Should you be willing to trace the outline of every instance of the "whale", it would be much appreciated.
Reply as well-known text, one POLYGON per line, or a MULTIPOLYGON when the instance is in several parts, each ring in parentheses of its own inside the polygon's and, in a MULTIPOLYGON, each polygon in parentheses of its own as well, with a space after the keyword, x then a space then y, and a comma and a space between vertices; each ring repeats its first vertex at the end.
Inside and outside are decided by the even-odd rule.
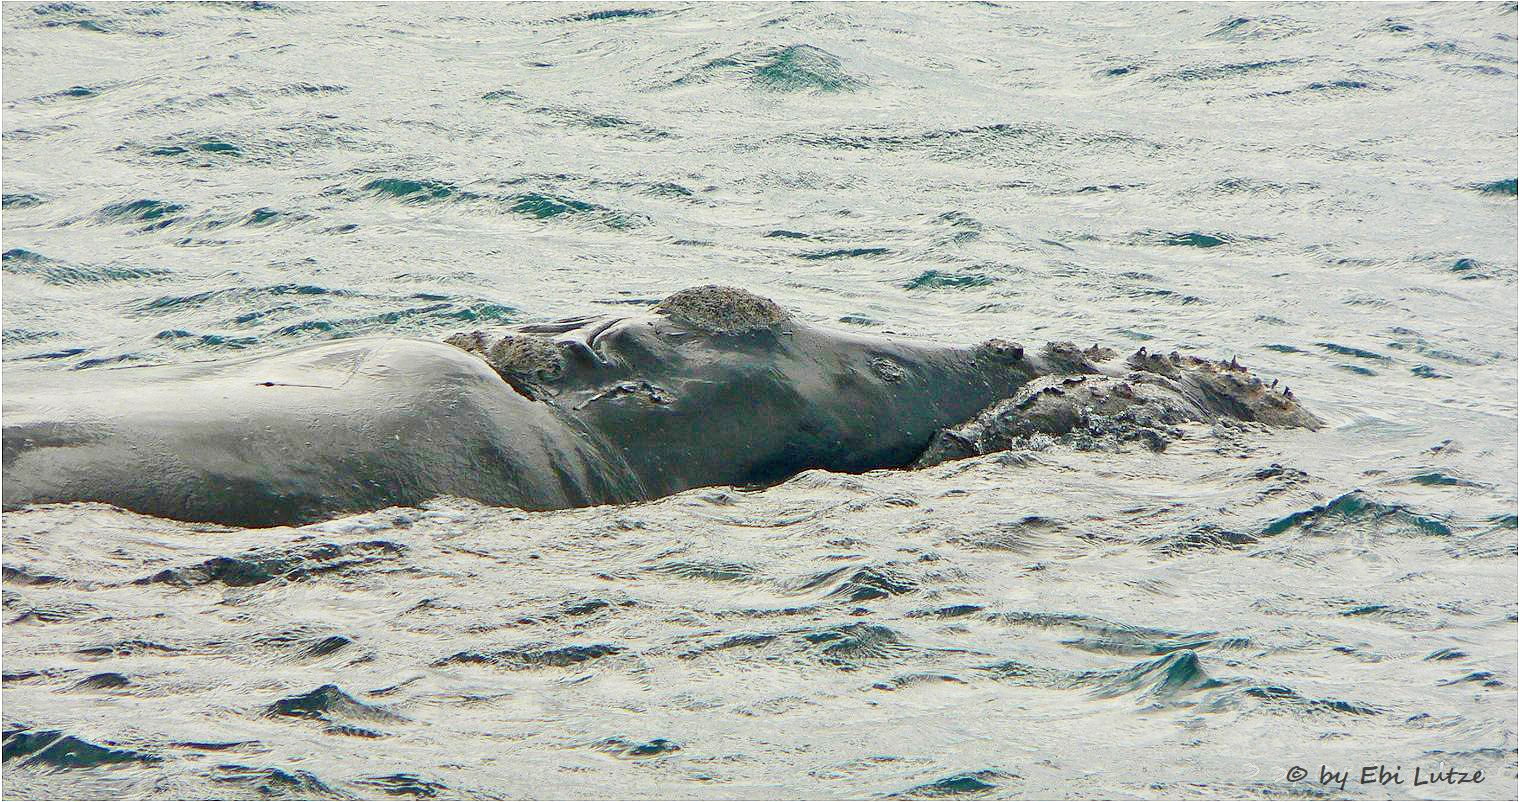
POLYGON ((644 501, 704 486, 766 486, 812 468, 847 473, 930 464, 994 450, 1014 440, 1021 395, 1038 387, 1028 419, 1051 431, 1091 424, 1094 390, 1136 425, 1156 422, 1136 411, 1156 410, 1165 423, 1226 417, 1313 429, 1319 422, 1287 395, 1226 364, 1142 354, 1114 367, 1113 352, 1063 343, 1032 350, 1002 338, 961 346, 842 331, 807 321, 744 289, 708 285, 679 291, 635 315, 596 315, 454 335, 442 341, 393 337, 341 339, 248 358, 6 378, 3 429, 3 508, 48 503, 98 502, 157 517, 249 527, 296 525, 449 496, 535 511, 644 501), (1045 385, 1055 377, 1084 377, 1084 393, 1045 385))

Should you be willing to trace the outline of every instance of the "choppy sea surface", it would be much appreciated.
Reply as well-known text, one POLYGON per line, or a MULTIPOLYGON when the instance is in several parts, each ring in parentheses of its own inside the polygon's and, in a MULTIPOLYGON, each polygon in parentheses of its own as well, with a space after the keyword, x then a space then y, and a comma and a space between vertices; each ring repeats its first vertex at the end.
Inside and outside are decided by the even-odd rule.
POLYGON ((495 5, 57 4, 3 6, 3 377, 247 356, 361 333, 416 337, 642 305, 696 283, 738 284, 837 328, 958 342, 1067 340, 1231 358, 1284 383, 1330 425, 1318 432, 1217 433, 1201 427, 1162 453, 1057 444, 908 471, 805 473, 770 489, 712 487, 642 504, 533 514, 450 498, 297 528, 243 530, 162 520, 91 504, 31 508, 3 516, 4 794, 8 797, 866 797, 870 798, 1175 797, 1515 798, 1517 763, 1517 4, 1364 5, 495 5), (1416 770, 1483 772, 1482 784, 1413 785, 1416 770), (1399 767, 1398 782, 1362 784, 1365 765, 1399 767), (1321 767, 1352 773, 1346 786, 1320 784, 1321 767))

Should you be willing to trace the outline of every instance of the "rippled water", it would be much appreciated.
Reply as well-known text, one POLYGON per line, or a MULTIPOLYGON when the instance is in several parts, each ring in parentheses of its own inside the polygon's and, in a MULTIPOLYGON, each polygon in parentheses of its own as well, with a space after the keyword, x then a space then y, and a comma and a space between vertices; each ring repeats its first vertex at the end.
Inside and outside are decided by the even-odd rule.
POLYGON ((6 4, 4 16, 4 378, 255 354, 357 333, 438 338, 456 330, 646 304, 683 286, 718 281, 769 295, 801 316, 845 328, 959 341, 1068 339, 1230 357, 1288 385, 1331 426, 1320 432, 1195 432, 1161 454, 1051 446, 906 472, 806 473, 770 490, 709 488, 642 505, 530 514, 448 499, 295 529, 233 530, 147 518, 92 504, 31 509, 4 515, 4 793, 8 796, 820 797, 1267 796, 1514 798, 1517 772, 1516 427, 1516 6, 1513 2, 1393 6, 153 5, 6 4), (1322 787, 1317 770, 1402 765, 1402 785, 1322 787), (1413 767, 1485 771, 1482 785, 1412 787, 1413 767))

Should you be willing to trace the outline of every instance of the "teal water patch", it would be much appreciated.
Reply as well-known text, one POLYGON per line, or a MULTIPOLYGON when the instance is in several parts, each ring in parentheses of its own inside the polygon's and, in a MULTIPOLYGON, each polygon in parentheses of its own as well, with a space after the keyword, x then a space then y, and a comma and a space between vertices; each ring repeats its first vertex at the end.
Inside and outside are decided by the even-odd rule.
POLYGON ((803 663, 821 664, 842 671, 854 671, 879 662, 893 660, 922 650, 904 642, 896 631, 886 626, 862 621, 832 626, 812 627, 769 632, 753 632, 719 638, 678 655, 681 659, 690 660, 711 656, 738 660, 754 658, 767 663, 790 658, 803 663))
POLYGON ((453 320, 472 323, 505 324, 518 320, 520 316, 520 310, 513 307, 499 304, 481 302, 463 305, 456 303, 442 317, 453 320))
POLYGON ((18 729, 5 731, 3 739, 3 760, 8 763, 14 760, 20 760, 19 766, 45 766, 56 769, 87 769, 122 763, 153 763, 162 760, 158 756, 129 749, 92 743, 55 730, 32 731, 18 729))
POLYGON ((180 204, 162 200, 143 198, 109 205, 99 210, 95 216, 102 222, 115 223, 147 223, 143 231, 158 230, 175 224, 185 219, 181 214, 187 208, 180 204))
POLYGON ((257 345, 259 341, 257 337, 210 334, 198 335, 182 329, 161 330, 153 339, 169 342, 174 348, 215 350, 226 349, 237 350, 257 345))
POLYGON ((1230 177, 1216 182, 1211 189, 1215 192, 1224 193, 1236 193, 1252 195, 1285 195, 1290 193, 1312 191, 1319 188, 1318 183, 1303 181, 1288 183, 1240 177, 1230 177))
POLYGON ((635 8, 633 9, 609 9, 580 13, 558 18, 557 22, 591 22, 645 18, 663 15, 670 12, 664 10, 651 8, 635 8))
POLYGON ((1404 35, 1412 33, 1416 30, 1406 21, 1391 17, 1384 20, 1375 27, 1376 31, 1396 35, 1404 35))
POLYGON ((940 241, 950 243, 969 243, 980 238, 984 229, 983 224, 972 216, 963 212, 953 210, 941 214, 934 218, 933 222, 948 225, 951 230, 950 236, 940 241))
POLYGON ((1210 303, 1207 299, 1194 295, 1179 293, 1175 291, 1163 288, 1135 288, 1120 291, 1122 295, 1134 298, 1157 298, 1179 302, 1184 304, 1210 303))
POLYGON ((1166 700, 1197 691, 1220 687, 1222 683, 1208 675, 1202 665, 1196 652, 1185 649, 1119 671, 1083 672, 1073 676, 1073 683, 1080 686, 1092 686, 1091 694, 1097 698, 1112 698, 1122 696, 1133 696, 1142 701, 1166 700))
POLYGON ((917 276, 899 283, 900 287, 911 290, 965 289, 989 286, 997 282, 997 278, 981 273, 952 273, 935 270, 927 270, 917 276))
POLYGON ((1017 779, 1016 775, 992 769, 986 769, 978 771, 951 775, 940 779, 888 795, 892 799, 974 799, 986 797, 999 789, 1001 783, 1017 779))
POLYGON ((395 199, 408 204, 424 204, 453 199, 461 197, 459 187, 449 183, 424 179, 381 178, 370 181, 362 187, 362 191, 383 198, 395 199))
POLYGON ((5 273, 32 275, 48 284, 59 286, 86 285, 107 282, 128 282, 160 278, 171 275, 172 271, 160 268, 142 268, 122 266, 101 266, 97 267, 67 264, 25 249, 17 248, 0 253, 0 264, 5 273))
POLYGON ((1471 367, 1475 367, 1494 363, 1506 357, 1497 351, 1473 356, 1454 352, 1445 348, 1439 347, 1429 341, 1418 332, 1404 327, 1393 327, 1388 330, 1399 338, 1388 343, 1390 348, 1403 351, 1412 351, 1421 355, 1448 363, 1471 367))
POLYGON ((1510 178, 1484 183, 1471 184, 1470 188, 1483 194, 1499 196, 1517 197, 1517 191, 1520 187, 1520 179, 1510 178))
POLYGON ((733 582, 754 582, 760 580, 759 571, 754 566, 743 563, 712 561, 672 560, 645 567, 645 571, 688 579, 722 583, 733 582))
POLYGON ((0 208, 7 210, 31 208, 42 205, 46 202, 44 198, 38 195, 30 193, 4 193, 0 198, 0 208))
POLYGON ((889 565, 867 565, 856 568, 847 566, 823 572, 792 583, 786 588, 792 592, 803 592, 813 590, 822 590, 826 598, 837 598, 856 603, 893 596, 912 594, 920 588, 918 580, 899 569, 889 565))
MULTIPOLYGON (((1105 131, 1085 132, 1044 124, 993 123, 962 128, 929 130, 908 134, 884 133, 864 133, 849 131, 808 132, 786 137, 804 145, 839 149, 889 152, 920 151, 930 158, 948 161, 983 159, 1003 163, 1016 154, 1048 154, 1078 148, 1089 150, 1114 150, 1152 155, 1163 147, 1153 142, 1124 132, 1105 131)), ((1026 187, 1032 184, 1015 182, 1002 187, 1026 187)))
POLYGON ((275 767, 253 767, 229 763, 224 763, 211 768, 209 775, 212 782, 235 787, 242 793, 258 798, 319 799, 340 799, 348 795, 339 793, 311 773, 303 770, 287 770, 275 767))
POLYGON ((1179 554, 1198 549, 1218 550, 1223 549, 1237 549, 1257 542, 1258 538, 1254 535, 1229 529, 1213 524, 1203 524, 1176 534, 1147 538, 1146 543, 1156 545, 1163 554, 1179 554))
POLYGON ((43 23, 43 27, 55 28, 62 27, 75 27, 79 29, 96 33, 108 34, 117 32, 120 28, 119 24, 113 21, 101 19, 71 19, 69 20, 48 20, 43 23))
POLYGON ((81 347, 76 347, 54 351, 30 354, 14 358, 25 360, 54 360, 71 358, 88 352, 89 349, 81 347))
POLYGON ((1457 649, 1447 647, 1436 650, 1429 654, 1423 659, 1427 661, 1444 661, 1461 659, 1465 659, 1469 656, 1464 652, 1457 649))
POLYGON ((896 631, 886 626, 867 623, 853 623, 800 634, 801 639, 810 645, 811 649, 823 663, 842 670, 856 670, 868 662, 884 659, 896 653, 914 650, 911 646, 903 642, 896 631))
POLYGON ((547 219, 561 216, 608 211, 605 207, 571 198, 538 193, 526 193, 510 197, 508 209, 514 213, 538 219, 547 219))
POLYGON ((831 53, 810 45, 798 44, 770 52, 763 57, 763 62, 752 70, 751 84, 759 88, 788 92, 808 91, 819 92, 853 91, 864 86, 864 82, 846 72, 840 59, 831 53))
POLYGON ((1263 530, 1263 536, 1275 536, 1294 529, 1316 534, 1332 534, 1347 524, 1366 525, 1386 525, 1409 534, 1446 537, 1453 534, 1451 527, 1439 519, 1417 513, 1402 505, 1374 501, 1360 491, 1354 491, 1338 497, 1325 504, 1288 515, 1269 524, 1263 530))
POLYGON ((211 303, 242 303, 264 297, 329 295, 334 296, 345 296, 354 295, 349 290, 331 289, 315 285, 290 283, 262 287, 217 289, 186 295, 161 297, 135 304, 133 310, 139 313, 177 313, 189 308, 199 307, 211 303))
POLYGON ((0 253, 0 263, 7 265, 38 265, 54 263, 54 260, 39 253, 23 248, 13 248, 0 253))
POLYGON ((62 1, 39 4, 31 7, 32 14, 45 17, 63 15, 85 15, 94 13, 89 7, 71 2, 62 1))
POLYGON ((1234 17, 1219 24, 1216 28, 1204 36, 1210 38, 1234 41, 1257 40, 1280 40, 1301 34, 1310 30, 1307 26, 1281 15, 1271 15, 1258 18, 1244 17, 1234 17))
POLYGON ((581 109, 561 107, 541 107, 531 110, 535 113, 550 117, 564 125, 595 130, 598 129, 646 141, 662 140, 672 136, 669 132, 633 121, 615 114, 595 112, 581 109))
POLYGON ((682 750, 680 744, 665 738, 657 738, 647 741, 635 741, 619 737, 612 737, 598 742, 593 746, 599 751, 606 752, 623 759, 644 759, 656 757, 682 750))
POLYGON ((356 781, 358 784, 375 788, 390 797, 406 797, 414 799, 433 799, 449 792, 449 787, 443 783, 421 778, 415 774, 406 773, 386 775, 365 778, 356 781))
POLYGON ((1439 471, 1430 471, 1411 476, 1409 481, 1416 484, 1433 487, 1483 487, 1484 485, 1439 471))
POLYGON ((1157 80, 1201 81, 1237 78, 1249 76, 1257 73, 1278 71, 1297 66, 1302 63, 1301 59, 1286 59, 1190 66, 1158 77, 1157 80))
POLYGON ((1380 714, 1385 711, 1374 705, 1331 699, 1319 699, 1308 697, 1288 687, 1273 685, 1247 687, 1241 692, 1243 696, 1269 709, 1275 709, 1287 713, 1301 715, 1343 714, 1372 716, 1380 714))
POLYGON ((1513 282, 1516 275, 1515 267, 1509 266, 1492 264, 1469 257, 1460 257, 1447 264, 1447 271, 1456 275, 1464 281, 1504 279, 1509 282, 1513 282))
POLYGON ((61 336, 61 332, 50 330, 37 330, 21 328, 8 328, 0 332, 0 343, 7 345, 30 343, 50 339, 61 336))
POLYGON ((45 97, 55 99, 75 99, 93 97, 99 95, 102 90, 87 86, 78 85, 50 94, 45 97))
POLYGON ((1336 354, 1388 364, 1393 361, 1389 357, 1359 348, 1341 345, 1330 342, 1317 342, 1316 345, 1326 350, 1336 354))
POLYGON ((482 100, 494 102, 495 101, 519 101, 523 99, 522 95, 511 89, 505 88, 501 89, 488 91, 481 96, 482 100))
POLYGON ((1442 373, 1432 366, 1427 364, 1420 364, 1411 368, 1411 373, 1421 378, 1440 379, 1448 379, 1453 377, 1449 374, 1442 373))
POLYGON ((1229 244, 1234 241, 1230 236, 1222 234, 1211 234, 1199 232, 1186 232, 1156 235, 1155 241, 1162 245, 1202 248, 1215 248, 1229 244))
POLYGON ((252 211, 243 219, 242 224, 246 226, 263 226, 289 219, 290 214, 266 207, 261 207, 252 211))
POLYGON ((482 664, 506 670, 517 671, 575 667, 588 662, 620 654, 625 651, 624 647, 604 643, 558 646, 536 643, 523 646, 490 651, 472 650, 462 651, 435 661, 434 666, 444 666, 458 664, 482 664))
POLYGON ((1309 91, 1322 92, 1330 92, 1352 90, 1366 90, 1373 89, 1381 91, 1389 91, 1388 87, 1377 86, 1361 81, 1343 79, 1308 84, 1305 89, 1309 91))
POLYGON ((646 185, 641 191, 642 194, 661 197, 686 198, 694 197, 696 193, 684 186, 671 182, 657 182, 646 185))
POLYGON ((201 153, 233 157, 240 157, 244 155, 242 149, 235 144, 220 140, 211 139, 185 144, 169 144, 152 147, 146 151, 151 156, 170 157, 196 153, 201 153))
POLYGON ((811 260, 822 260, 842 258, 871 257, 885 255, 891 252, 888 248, 881 247, 863 247, 857 248, 834 249, 799 253, 800 258, 811 260))
MULTIPOLYGON (((540 220, 570 218, 594 220, 612 228, 630 228, 647 222, 642 216, 623 213, 591 202, 545 192, 528 192, 509 195, 490 197, 462 189, 452 183, 423 179, 384 178, 371 181, 362 187, 362 191, 377 197, 393 199, 412 206, 445 202, 490 200, 502 204, 509 213, 540 220)), ((343 190, 334 190, 338 194, 343 194, 343 190)))
POLYGON ((421 306, 390 310, 368 315, 332 319, 326 318, 310 319, 283 326, 269 333, 276 337, 303 337, 315 335, 323 337, 349 337, 381 332, 390 334, 411 333, 434 333, 459 323, 480 324, 505 324, 517 319, 518 311, 510 307, 487 303, 463 304, 452 302, 442 302, 421 306))
POLYGON ((266 715, 273 717, 292 717, 332 721, 336 719, 353 719, 385 722, 398 721, 403 718, 385 708, 360 701, 333 684, 326 684, 306 693, 277 700, 266 707, 266 715))
POLYGON ((347 92, 350 87, 334 84, 316 84, 305 82, 296 82, 283 86, 277 93, 284 95, 302 95, 331 94, 347 92))
POLYGON ((182 588, 216 583, 233 588, 252 587, 273 581, 292 582, 311 580, 328 574, 364 570, 378 563, 396 559, 406 553, 406 547, 381 540, 345 544, 327 543, 305 544, 294 547, 272 547, 230 556, 219 556, 197 563, 168 568, 134 581, 135 585, 165 584, 182 588))
POLYGON ((1133 656, 1163 656, 1182 651, 1197 651, 1210 648, 1243 648, 1251 644, 1248 638, 1220 637, 1213 633, 1199 633, 1176 637, 1163 637, 1143 629, 1126 630, 1119 627, 1104 629, 1095 627, 1091 635, 1062 640, 1061 645, 1094 653, 1133 656))

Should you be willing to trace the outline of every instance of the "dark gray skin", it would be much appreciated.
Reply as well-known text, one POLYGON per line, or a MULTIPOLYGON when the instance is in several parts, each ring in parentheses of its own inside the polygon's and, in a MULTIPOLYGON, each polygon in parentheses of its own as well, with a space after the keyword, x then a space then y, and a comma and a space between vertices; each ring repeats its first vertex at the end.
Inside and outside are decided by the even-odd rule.
POLYGON ((699 288, 674 295, 652 313, 626 317, 596 317, 519 329, 504 338, 516 355, 492 359, 487 336, 452 338, 452 344, 393 338, 344 340, 243 360, 104 371, 31 383, 18 377, 7 382, 3 439, 4 507, 47 502, 96 501, 162 517, 248 526, 295 524, 449 495, 535 510, 648 500, 697 486, 769 484, 811 467, 848 472, 908 465, 939 430, 966 420, 1050 368, 1018 347, 997 340, 974 347, 952 347, 836 332, 793 319, 762 298, 723 288, 699 288))
POLYGON ((1315 429, 1320 423, 1285 393, 1266 386, 1237 365, 1139 352, 1121 365, 1110 351, 1057 342, 1033 354, 1003 340, 953 347, 839 332, 797 321, 768 300, 730 288, 700 287, 674 294, 645 315, 591 317, 452 337, 445 343, 389 338, 338 341, 244 360, 91 372, 35 385, 8 379, 3 437, 3 506, 93 500, 161 517, 249 526, 294 524, 451 495, 534 510, 644 501, 700 486, 770 484, 812 467, 847 472, 930 464, 1010 447, 1027 434, 1095 428, 1160 443, 1173 422, 1234 419, 1315 429))

